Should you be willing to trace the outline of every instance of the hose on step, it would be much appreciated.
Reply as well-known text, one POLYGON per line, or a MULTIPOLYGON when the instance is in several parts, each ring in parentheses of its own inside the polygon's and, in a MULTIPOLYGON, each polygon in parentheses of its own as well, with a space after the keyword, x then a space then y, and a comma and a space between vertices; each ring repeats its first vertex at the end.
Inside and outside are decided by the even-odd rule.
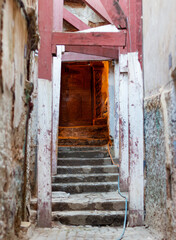
MULTIPOLYGON (((120 237, 121 238, 116 239, 118 240, 122 240, 124 236, 126 228, 127 219, 128 203, 128 198, 121 193, 120 188, 120 179, 118 174, 118 192, 121 197, 125 199, 125 214, 123 227, 123 231, 120 237)), ((110 146, 111 142, 109 140, 108 147, 108 152, 110 156, 113 166, 114 165, 118 167, 119 167, 119 164, 115 164, 115 163, 112 157, 110 150, 110 146)))

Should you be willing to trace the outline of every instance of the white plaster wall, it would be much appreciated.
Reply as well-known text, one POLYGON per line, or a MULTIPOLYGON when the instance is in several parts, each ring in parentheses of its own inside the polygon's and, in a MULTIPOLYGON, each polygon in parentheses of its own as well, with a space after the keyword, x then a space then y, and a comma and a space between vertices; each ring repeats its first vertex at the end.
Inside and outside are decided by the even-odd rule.
POLYGON ((144 70, 145 92, 146 97, 157 92, 160 87, 166 84, 171 80, 171 72, 176 66, 176 4, 176 0, 143 0, 143 24, 144 62, 144 70), (169 57, 170 53, 172 57, 172 67, 173 68, 169 69, 169 57))
POLYGON ((100 23, 105 21, 95 13, 90 7, 86 5, 85 7, 77 7, 69 6, 65 5, 64 7, 77 17, 85 23, 88 24, 89 22, 90 21, 94 23, 100 23))

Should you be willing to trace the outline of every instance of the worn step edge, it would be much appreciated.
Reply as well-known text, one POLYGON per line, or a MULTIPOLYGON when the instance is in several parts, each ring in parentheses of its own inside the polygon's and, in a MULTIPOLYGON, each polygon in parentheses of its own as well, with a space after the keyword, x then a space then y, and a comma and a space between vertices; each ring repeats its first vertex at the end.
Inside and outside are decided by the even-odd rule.
POLYGON ((95 182, 89 183, 89 182, 87 183, 83 182, 75 183, 52 183, 52 186, 61 186, 65 187, 72 186, 103 186, 101 185, 107 186, 112 185, 116 185, 118 184, 118 180, 117 182, 99 182, 93 183, 95 182))
POLYGON ((107 146, 79 146, 81 147, 73 146, 59 146, 58 149, 59 152, 66 151, 107 151, 108 147, 107 149, 107 146))
POLYGON ((60 221, 62 224, 73 225, 83 225, 102 226, 111 225, 118 226, 122 226, 123 224, 125 213, 124 211, 66 211, 62 212, 53 212, 52 216, 52 220, 56 221, 60 221))
MULTIPOLYGON (((124 218, 125 214, 125 211, 98 211, 94 210, 96 211, 58 211, 52 212, 52 221, 60 221, 61 223, 73 225, 92 225, 96 226, 101 225, 107 225, 114 224, 117 226, 121 226, 123 223, 124 218), (107 222, 103 219, 108 218, 107 222), (90 219, 90 220, 91 221, 86 221, 86 219, 90 219), (69 217, 71 221, 68 222, 69 218, 68 220, 69 217), (91 220, 92 217, 94 219, 92 220, 91 220), (99 223, 97 220, 99 220, 100 219, 99 223), (84 222, 82 221, 83 219, 84 221, 84 222)), ((37 211, 33 210, 31 210, 30 221, 33 223, 35 223, 37 219, 37 211)))
POLYGON ((58 169, 69 169, 67 168, 74 169, 79 169, 86 168, 84 169, 94 168, 98 169, 99 168, 103 168, 101 169, 108 168, 119 168, 117 166, 111 165, 104 165, 106 166, 102 165, 104 166, 100 165, 96 166, 91 165, 88 165, 84 166, 69 166, 71 167, 65 166, 57 166, 58 169))

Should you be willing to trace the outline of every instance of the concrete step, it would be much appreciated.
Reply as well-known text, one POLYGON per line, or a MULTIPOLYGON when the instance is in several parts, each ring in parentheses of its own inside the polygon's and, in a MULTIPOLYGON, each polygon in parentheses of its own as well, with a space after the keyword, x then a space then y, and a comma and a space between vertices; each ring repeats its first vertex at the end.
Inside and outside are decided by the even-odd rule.
POLYGON ((107 145, 109 139, 107 138, 98 139, 88 138, 69 138, 59 137, 58 141, 58 145, 61 146, 102 146, 107 145))
POLYGON ((63 211, 59 211, 57 212, 53 212, 52 215, 52 220, 54 221, 58 221, 63 224, 72 225, 77 225, 75 226, 82 225, 101 226, 111 225, 114 226, 122 226, 123 224, 125 212, 123 211, 63 211))
MULTIPOLYGON (((96 193, 76 194, 67 196, 64 192, 62 198, 61 192, 56 192, 53 194, 52 203, 52 211, 81 211, 79 210, 85 211, 89 210, 106 211, 121 211, 125 210, 125 202, 123 198, 116 192, 110 192, 96 193), (59 197, 56 196, 61 196, 59 197)), ((37 210, 37 200, 36 198, 31 200, 31 210, 37 210)), ((122 193, 125 194, 126 196, 126 193, 122 193)))
POLYGON ((105 174, 61 174, 53 176, 52 180, 54 184, 55 183, 66 183, 70 182, 74 183, 79 182, 111 182, 115 181, 115 183, 118 179, 118 173, 107 173, 105 174))
POLYGON ((68 127, 59 127, 59 137, 69 137, 90 138, 98 139, 103 138, 107 138, 108 136, 108 129, 107 125, 103 125, 101 126, 86 126, 68 127))
POLYGON ((108 151, 67 151, 63 152, 60 152, 59 151, 58 156, 59 160, 61 158, 105 158, 109 157, 109 155, 108 151))
POLYGON ((104 166, 79 166, 81 167, 75 166, 77 167, 73 166, 61 166, 57 167, 57 173, 60 174, 84 174, 101 173, 118 173, 118 168, 116 166, 112 165, 108 165, 104 166))
POLYGON ((95 192, 107 192, 116 191, 118 188, 118 182, 102 182, 90 183, 80 182, 78 183, 58 183, 53 183, 52 186, 52 191, 61 191, 72 194, 82 193, 95 192))
MULTIPOLYGON (((73 225, 77 226, 81 225, 83 226, 87 225, 98 226, 108 226, 106 225, 113 226, 123 226, 125 211, 53 211, 52 214, 52 221, 58 221, 62 224, 69 225, 73 225)), ((37 211, 33 210, 32 212, 31 210, 30 221, 31 223, 35 223, 37 220, 37 211)))
POLYGON ((109 158, 60 158, 62 159, 58 159, 57 165, 60 166, 79 166, 92 165, 96 166, 94 165, 111 165, 111 159, 109 158))
POLYGON ((107 151, 108 147, 107 149, 107 146, 89 146, 91 147, 87 146, 79 146, 81 147, 77 146, 59 146, 58 148, 58 152, 62 152, 75 151, 79 151, 77 152, 84 151, 101 151, 99 152, 103 151, 107 151))

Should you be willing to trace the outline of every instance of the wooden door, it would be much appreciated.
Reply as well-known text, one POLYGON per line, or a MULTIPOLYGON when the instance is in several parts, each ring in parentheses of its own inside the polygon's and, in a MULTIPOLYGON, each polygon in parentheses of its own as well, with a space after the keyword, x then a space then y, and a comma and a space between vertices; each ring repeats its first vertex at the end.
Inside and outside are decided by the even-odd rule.
POLYGON ((63 64, 62 69, 61 91, 60 122, 60 126, 83 126, 92 125, 93 121, 92 106, 92 68, 86 65, 81 66, 77 65, 63 64))

